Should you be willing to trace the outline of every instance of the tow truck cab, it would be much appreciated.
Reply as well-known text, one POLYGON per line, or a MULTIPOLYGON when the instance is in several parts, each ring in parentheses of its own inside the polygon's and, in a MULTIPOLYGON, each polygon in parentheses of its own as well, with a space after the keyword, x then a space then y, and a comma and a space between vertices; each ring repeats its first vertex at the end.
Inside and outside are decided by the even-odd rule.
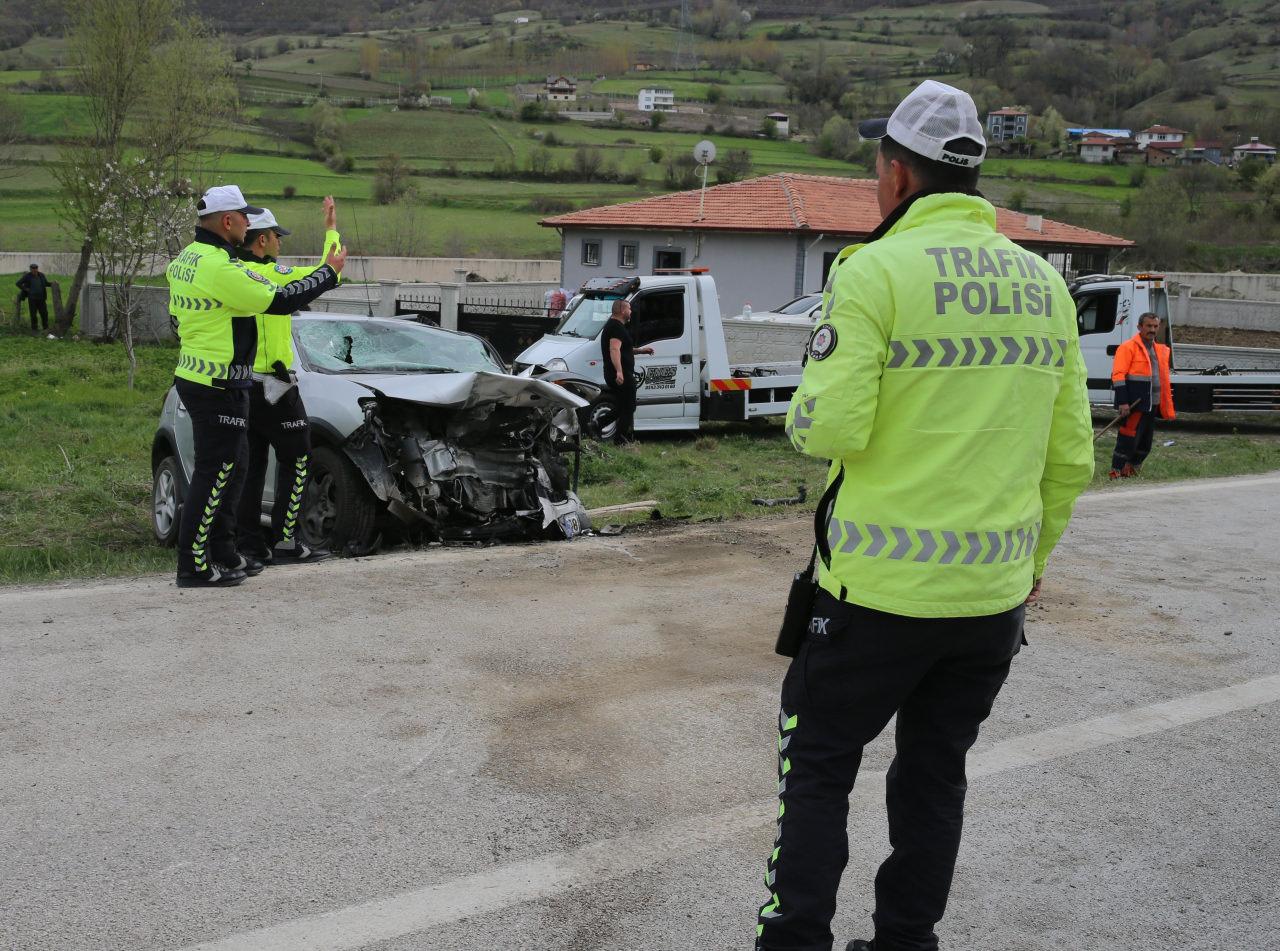
POLYGON ((706 356, 706 343, 701 330, 706 309, 719 307, 710 275, 685 271, 648 277, 602 278, 588 280, 570 302, 557 329, 536 342, 516 358, 513 372, 520 373, 532 366, 575 374, 604 387, 606 369, 599 339, 616 300, 627 299, 631 304, 630 332, 636 347, 653 347, 653 355, 636 354, 634 376, 637 388, 636 429, 697 429, 700 421, 701 369, 706 356))

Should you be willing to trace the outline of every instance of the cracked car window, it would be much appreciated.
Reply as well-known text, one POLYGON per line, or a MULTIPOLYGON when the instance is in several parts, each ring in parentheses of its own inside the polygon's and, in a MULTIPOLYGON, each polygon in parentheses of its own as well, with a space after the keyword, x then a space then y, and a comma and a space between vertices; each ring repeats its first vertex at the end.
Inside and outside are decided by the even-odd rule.
POLYGON ((423 325, 406 323, 394 325, 360 320, 340 321, 295 321, 295 334, 299 349, 309 365, 317 371, 330 373, 505 372, 490 356, 481 341, 472 337, 452 333, 423 325))

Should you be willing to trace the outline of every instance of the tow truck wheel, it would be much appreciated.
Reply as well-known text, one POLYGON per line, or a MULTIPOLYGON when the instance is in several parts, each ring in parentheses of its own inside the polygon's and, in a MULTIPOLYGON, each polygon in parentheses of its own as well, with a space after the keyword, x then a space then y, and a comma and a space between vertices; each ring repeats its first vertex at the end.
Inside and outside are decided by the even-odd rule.
POLYGON ((583 411, 582 427, 588 436, 602 442, 613 442, 617 435, 618 423, 618 407, 613 397, 603 395, 583 411))

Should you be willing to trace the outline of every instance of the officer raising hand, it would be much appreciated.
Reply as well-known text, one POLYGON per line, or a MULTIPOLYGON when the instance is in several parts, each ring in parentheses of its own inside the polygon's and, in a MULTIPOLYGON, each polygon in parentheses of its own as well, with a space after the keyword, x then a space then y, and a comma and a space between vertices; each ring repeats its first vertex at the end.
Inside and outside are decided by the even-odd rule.
POLYGON ((178 537, 178 587, 233 586, 262 570, 262 563, 242 557, 235 549, 235 511, 244 480, 249 391, 258 339, 256 314, 288 316, 337 284, 346 256, 342 250, 331 251, 323 265, 302 280, 279 286, 246 268, 235 257, 235 248, 244 240, 251 214, 262 214, 264 209, 249 205, 236 185, 211 187, 199 200, 194 238, 169 265, 165 273, 170 287, 170 312, 176 321, 182 346, 174 380, 177 392, 191 419, 195 456, 192 477, 185 496, 178 537))
POLYGON ((767 951, 829 951, 838 885, 848 856, 845 819, 862 752, 896 714, 896 756, 886 775, 891 853, 875 877, 874 941, 851 941, 849 951, 935 951, 960 842, 966 784, 965 759, 1020 647, 1026 601, 1093 471, 1092 430, 1072 299, 1061 276, 1043 259, 1018 247, 996 230, 996 210, 975 190, 986 145, 974 103, 966 92, 928 80, 907 96, 889 118, 861 123, 862 137, 879 141, 877 197, 883 220, 864 244, 842 251, 832 272, 801 380, 788 411, 787 430, 798 451, 831 461, 827 490, 819 504, 818 589, 804 639, 783 683, 779 724, 779 835, 768 861, 769 897, 757 917, 757 949, 767 951))
MULTIPOLYGON (((295 358, 290 316, 258 315, 258 346, 250 392, 247 477, 237 516, 237 548, 246 560, 270 565, 320 561, 330 552, 308 546, 296 534, 307 479, 310 450, 309 421, 292 370, 295 358), (276 481, 270 535, 265 541, 259 523, 269 452, 273 447, 276 458, 276 481)), ((269 209, 250 217, 248 232, 237 252, 245 267, 279 286, 316 274, 324 265, 293 267, 278 263, 282 238, 292 233, 280 225, 269 209)), ((326 196, 322 205, 325 230, 323 260, 340 248, 335 199, 326 196)))

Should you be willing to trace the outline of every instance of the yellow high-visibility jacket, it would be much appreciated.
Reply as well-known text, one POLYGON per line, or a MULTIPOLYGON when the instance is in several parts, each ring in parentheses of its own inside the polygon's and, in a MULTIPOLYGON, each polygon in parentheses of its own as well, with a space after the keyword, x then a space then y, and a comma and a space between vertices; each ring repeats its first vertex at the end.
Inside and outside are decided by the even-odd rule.
POLYGON ((1062 278, 1050 265, 997 232, 994 207, 980 197, 949 192, 918 197, 877 241, 844 249, 833 268, 821 318, 811 338, 803 378, 788 411, 787 430, 798 451, 832 461, 827 486, 841 480, 820 547, 819 584, 838 598, 874 609, 914 617, 982 616, 1010 610, 1024 600, 1065 528, 1077 498, 1093 474, 1092 428, 1073 302, 1062 278))
MULTIPOLYGON (((257 316, 258 347, 253 369, 260 373, 270 373, 278 360, 287 369, 293 368, 295 359, 290 316, 280 317, 261 314, 257 316)), ((295 267, 279 264, 273 259, 261 259, 242 253, 241 260, 246 268, 265 277, 274 284, 280 286, 307 277, 323 266, 329 254, 341 245, 340 234, 335 230, 327 230, 325 234, 324 247, 320 260, 316 265, 295 267)))

